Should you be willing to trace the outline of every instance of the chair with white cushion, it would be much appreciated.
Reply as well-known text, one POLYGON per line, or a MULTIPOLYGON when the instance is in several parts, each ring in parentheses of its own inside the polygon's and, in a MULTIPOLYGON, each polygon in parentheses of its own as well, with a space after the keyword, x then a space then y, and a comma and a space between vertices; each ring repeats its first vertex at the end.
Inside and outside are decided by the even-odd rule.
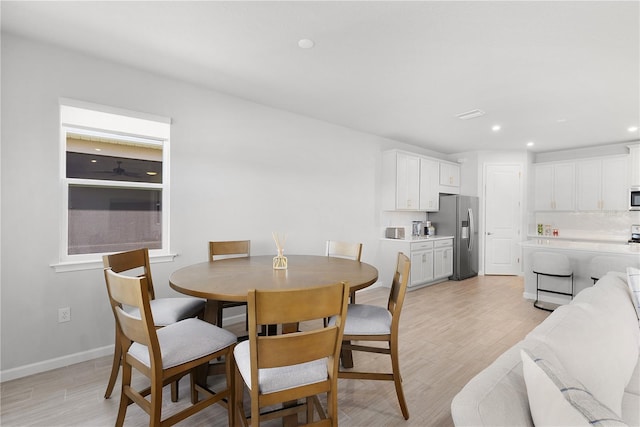
POLYGON ((553 311, 554 308, 546 307, 540 304, 539 297, 540 292, 548 293, 558 295, 569 296, 572 300, 574 291, 574 280, 573 271, 568 257, 564 254, 548 252, 536 252, 532 254, 533 265, 532 268, 534 274, 536 274, 536 299, 533 304, 536 308, 547 311, 553 311), (556 278, 565 278, 570 279, 570 291, 547 288, 540 288, 540 276, 544 276, 556 278))
MULTIPOLYGON (((343 351, 348 350, 390 355, 392 371, 391 373, 347 371, 339 370, 338 378, 374 380, 385 380, 394 382, 398 401, 404 418, 409 420, 409 413, 402 386, 402 379, 400 371, 398 345, 400 316, 407 288, 411 263, 408 257, 400 252, 397 257, 396 267, 386 308, 385 307, 361 304, 349 304, 348 308, 342 347, 343 351), (353 341, 387 342, 387 348, 375 345, 352 344, 353 341)), ((332 318, 328 324, 332 324, 332 318)))
MULTIPOLYGON (((329 240, 326 243, 326 255, 330 257, 334 257, 350 259, 357 261, 361 261, 362 247, 362 243, 357 243, 329 240)), ((350 292, 350 303, 355 303, 355 290, 350 292)))
MULTIPOLYGON (((209 241, 209 261, 214 261, 234 257, 250 257, 250 240, 241 240, 239 241, 209 241)), ((218 326, 222 327, 223 315, 223 309, 241 306, 246 306, 246 302, 220 301, 219 300, 216 315, 217 320, 216 321, 218 326)))
MULTIPOLYGON (((145 276, 148 289, 148 293, 151 300, 150 304, 156 328, 160 328, 188 318, 204 316, 205 300, 188 297, 162 298, 156 299, 151 273, 148 248, 134 250, 103 256, 103 264, 105 268, 109 268, 115 273, 129 273, 135 276, 145 276)), ((123 354, 120 343, 119 329, 116 324, 116 332, 114 354, 111 373, 104 397, 109 398, 112 393, 117 377, 123 354)), ((172 387, 172 400, 177 402, 178 396, 177 381, 172 387)), ((133 315, 139 315, 137 309, 125 307, 133 315)))
POLYGON ((336 284, 290 290, 270 291, 250 290, 248 295, 249 339, 238 344, 234 351, 236 366, 236 399, 237 413, 244 425, 259 426, 260 422, 285 416, 297 418, 298 412, 306 412, 306 422, 315 426, 338 426, 337 383, 340 346, 344 327, 344 318, 348 301, 349 286, 345 282, 336 284), (259 325, 284 325, 298 324, 305 321, 310 326, 304 330, 278 335, 259 335, 259 325), (247 385, 251 400, 250 418, 248 419, 243 403, 243 384, 247 385), (317 398, 317 394, 327 394, 326 412, 317 398), (317 321, 332 316, 335 320, 330 326, 317 321), (262 409, 285 403, 284 408, 271 411, 262 409), (314 408, 318 413, 321 420, 314 422, 314 408), (305 400, 300 405, 297 400, 305 400))
POLYGON ((122 352, 122 386, 116 426, 123 425, 128 406, 132 403, 139 405, 150 417, 149 426, 170 426, 217 402, 227 408, 229 426, 236 424, 233 406, 234 392, 232 351, 237 340, 235 334, 196 318, 190 318, 156 329, 151 306, 151 297, 146 276, 132 277, 113 272, 109 267, 104 272, 110 304, 114 315, 122 352), (162 419, 162 390, 165 385, 175 382, 188 373, 190 373, 191 405, 162 419), (224 387, 215 391, 210 390, 206 383, 206 373, 209 362, 223 356, 226 362, 226 383, 224 387), (151 385, 140 392, 131 386, 133 367, 149 379, 151 385), (134 307, 137 312, 136 316, 125 310, 125 306, 134 307), (205 397, 200 401, 200 394, 205 397))

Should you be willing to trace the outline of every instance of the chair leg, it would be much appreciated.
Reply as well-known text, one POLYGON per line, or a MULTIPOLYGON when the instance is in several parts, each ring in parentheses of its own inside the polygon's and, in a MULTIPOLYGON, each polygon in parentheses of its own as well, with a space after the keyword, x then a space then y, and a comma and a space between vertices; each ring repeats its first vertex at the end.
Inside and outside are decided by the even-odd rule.
POLYGON ((314 416, 314 403, 311 397, 307 397, 306 400, 306 423, 309 424, 313 422, 314 416))
POLYGON ((124 423, 126 412, 129 405, 132 401, 125 392, 130 387, 131 383, 132 373, 131 366, 123 364, 122 369, 122 384, 120 400, 119 406, 118 413, 115 425, 117 427, 122 427, 124 423))
POLYGON ((228 422, 230 427, 235 427, 237 423, 236 420, 236 379, 235 375, 236 371, 234 358, 233 355, 233 348, 231 348, 225 356, 226 361, 226 367, 225 371, 226 375, 226 384, 229 391, 227 401, 228 422))
POLYGON ((104 398, 106 399, 110 398, 114 388, 117 378, 119 369, 121 365, 122 351, 119 337, 117 328, 116 327, 114 354, 111 371, 107 387, 105 393, 104 398))
POLYGON ((162 383, 159 381, 152 381, 151 388, 150 417, 149 426, 159 427, 161 425, 162 409, 162 383))
POLYGON ((244 381, 236 366, 234 369, 234 375, 235 385, 233 391, 231 392, 235 394, 234 405, 235 418, 239 421, 235 424, 246 427, 248 424, 245 414, 244 409, 244 381))
POLYGON ((402 386, 402 379, 400 374, 399 359, 398 345, 397 341, 393 340, 390 343, 392 369, 394 381, 396 392, 403 416, 407 421, 409 418, 409 413, 407 405, 405 399, 402 386))
POLYGON ((223 315, 222 302, 219 302, 219 303, 216 315, 216 325, 221 328, 222 328, 223 315))
POLYGON ((177 402, 179 398, 179 380, 176 381, 171 383, 171 401, 173 402, 177 402))

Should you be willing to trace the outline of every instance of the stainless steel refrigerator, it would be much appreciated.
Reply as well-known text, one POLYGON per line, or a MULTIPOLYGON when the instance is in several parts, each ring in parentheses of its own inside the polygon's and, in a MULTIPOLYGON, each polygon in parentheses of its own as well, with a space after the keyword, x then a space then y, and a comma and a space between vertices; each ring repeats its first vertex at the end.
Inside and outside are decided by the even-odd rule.
POLYGON ((436 229, 436 235, 449 235, 454 236, 454 262, 452 280, 461 280, 478 275, 478 209, 479 203, 477 197, 454 195, 440 195, 439 212, 428 212, 428 218, 436 229))

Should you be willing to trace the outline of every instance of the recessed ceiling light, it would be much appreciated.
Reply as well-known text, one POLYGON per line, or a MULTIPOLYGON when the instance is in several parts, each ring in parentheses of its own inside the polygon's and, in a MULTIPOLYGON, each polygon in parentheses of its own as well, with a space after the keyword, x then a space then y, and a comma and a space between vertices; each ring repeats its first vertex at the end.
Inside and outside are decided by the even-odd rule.
POLYGON ((157 174, 157 172, 153 171, 148 171, 145 173, 149 176, 156 176, 157 174))
POLYGON ((303 49, 309 49, 313 48, 315 44, 313 40, 309 39, 300 39, 298 42, 298 46, 303 49))
POLYGON ((638 131, 639 128, 636 126, 632 126, 627 129, 630 132, 634 132, 638 131))
POLYGON ((496 132, 500 130, 501 130, 501 126, 499 125, 495 125, 491 127, 492 131, 496 132))
POLYGON ((102 150, 99 148, 95 148, 95 152, 96 151, 100 152, 102 150))
POLYGON ((97 160, 95 159, 91 159, 91 163, 97 163, 97 160))
POLYGON ((526 145, 529 147, 531 147, 535 145, 536 144, 532 141, 528 141, 526 145))

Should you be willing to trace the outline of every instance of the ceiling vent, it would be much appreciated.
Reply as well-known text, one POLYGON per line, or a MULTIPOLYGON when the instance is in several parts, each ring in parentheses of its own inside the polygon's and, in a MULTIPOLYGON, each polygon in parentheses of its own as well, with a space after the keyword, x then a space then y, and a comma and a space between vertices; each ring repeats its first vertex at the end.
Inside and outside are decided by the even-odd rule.
POLYGON ((462 120, 467 120, 479 117, 485 115, 484 111, 477 109, 473 110, 458 114, 455 116, 462 120))

